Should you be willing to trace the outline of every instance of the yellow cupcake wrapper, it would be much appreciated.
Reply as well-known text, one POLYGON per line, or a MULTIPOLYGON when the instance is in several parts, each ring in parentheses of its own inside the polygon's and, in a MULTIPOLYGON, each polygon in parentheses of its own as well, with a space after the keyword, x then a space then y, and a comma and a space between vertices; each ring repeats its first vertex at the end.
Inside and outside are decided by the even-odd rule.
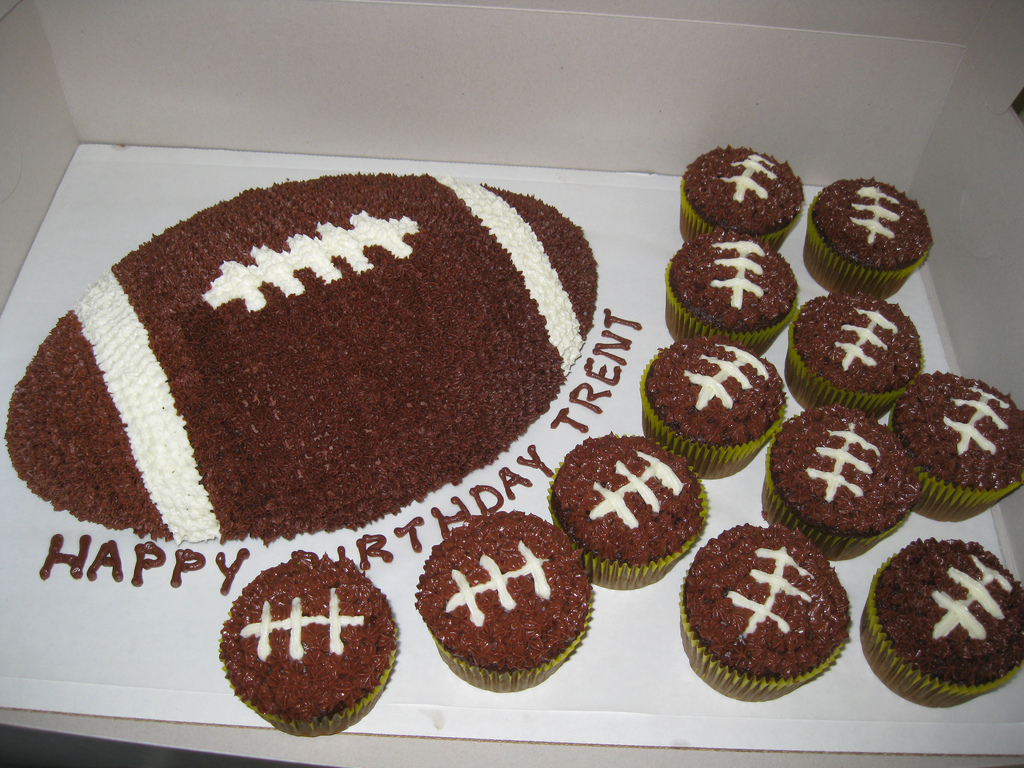
POLYGON ((796 350, 794 342, 794 329, 799 316, 799 310, 789 328, 789 339, 784 371, 786 382, 793 397, 806 409, 837 403, 860 410, 873 417, 877 418, 889 411, 905 390, 907 385, 894 390, 881 393, 866 393, 850 391, 834 386, 818 374, 809 369, 796 350))
MULTIPOLYGON (((918 502, 913 508, 914 512, 930 519, 949 522, 958 522, 974 517, 988 509, 1002 498, 1022 485, 1024 478, 1000 489, 989 490, 957 485, 932 476, 928 471, 920 467, 915 467, 922 489, 918 502)), ((891 412, 888 420, 890 429, 894 429, 895 414, 891 412)))
MULTIPOLYGON (((583 564, 593 584, 610 589, 635 589, 645 587, 662 579, 700 536, 707 518, 708 504, 706 491, 698 475, 697 482, 700 489, 701 508, 700 515, 702 521, 699 531, 677 551, 643 565, 636 565, 618 561, 610 560, 590 551, 570 538, 573 548, 580 551, 583 564)), ((551 499, 554 485, 563 462, 554 476, 548 494, 548 504, 554 526, 564 531, 562 524, 554 513, 551 499)))
POLYGON ((262 712, 249 700, 241 699, 246 706, 277 729, 294 736, 310 737, 337 734, 353 726, 369 713, 378 700, 386 685, 394 666, 397 652, 397 626, 395 631, 396 647, 391 653, 388 665, 383 672, 376 687, 357 701, 352 707, 334 715, 316 718, 306 721, 291 720, 277 715, 262 712))
MULTIPOLYGON (((684 240, 690 240, 702 234, 712 231, 717 227, 700 216, 687 200, 685 192, 685 181, 681 181, 680 189, 681 197, 680 230, 684 240)), ((799 217, 799 211, 790 223, 779 229, 769 233, 755 236, 777 249, 789 233, 799 217)))
POLYGON ((435 637, 435 644, 441 657, 454 673, 468 683, 484 690, 501 693, 522 691, 537 685, 552 675, 569 657, 576 649, 587 632, 593 608, 592 595, 583 627, 580 632, 558 656, 546 664, 533 669, 509 672, 497 672, 483 668, 458 658, 442 646, 435 637))
POLYGON ((717 446, 698 443, 674 432, 654 411, 649 401, 646 390, 646 381, 654 359, 648 365, 641 379, 642 418, 644 434, 670 451, 684 458, 699 478, 710 479, 723 478, 737 473, 750 463, 757 452, 774 436, 784 421, 786 405, 782 405, 777 418, 763 436, 747 443, 736 446, 717 446))
POLYGON ((766 519, 769 524, 777 523, 801 532, 815 544, 829 560, 839 560, 850 559, 866 552, 880 541, 893 533, 906 520, 906 515, 888 530, 876 535, 860 537, 826 533, 813 527, 798 517, 788 506, 778 493, 771 476, 771 450, 775 440, 766 451, 766 470, 762 494, 762 504, 766 519))
MULTIPOLYGON (((957 485, 932 476, 928 471, 920 467, 915 467, 922 489, 918 502, 913 508, 914 512, 928 518, 940 521, 957 522, 971 518, 985 511, 995 504, 1003 497, 1020 487, 1024 481, 1024 474, 1021 479, 1001 489, 987 490, 957 485)), ((889 419, 889 428, 894 429, 895 414, 891 413, 889 419)))
POLYGON ((739 342, 759 355, 763 354, 797 313, 798 306, 796 296, 790 309, 782 320, 764 329, 746 332, 729 330, 709 325, 701 321, 682 305, 672 290, 670 279, 671 262, 665 274, 666 284, 666 321, 672 337, 676 340, 719 334, 725 335, 739 342))
MULTIPOLYGON (((841 256, 824 242, 814 222, 812 213, 807 215, 807 231, 804 248, 804 259, 806 268, 815 281, 828 291, 849 293, 861 291, 885 299, 897 292, 913 272, 918 269, 928 255, 928 251, 911 265, 900 269, 886 270, 859 265, 841 256)), ((809 210, 812 212, 819 196, 816 196, 809 210)))
POLYGON ((946 683, 931 675, 922 672, 898 657, 888 636, 885 632, 878 617, 875 601, 876 586, 881 575, 891 562, 890 557, 875 574, 861 619, 860 627, 863 651, 866 659, 876 676, 893 692, 917 704, 932 707, 948 707, 960 704, 1001 686, 1010 680, 1021 669, 1019 665, 1001 678, 981 685, 966 685, 946 683))
POLYGON ((761 677, 731 669, 718 661, 703 647, 690 625, 685 606, 685 580, 680 592, 679 602, 681 634, 684 648, 693 670, 707 684, 722 694, 735 699, 752 702, 767 701, 779 698, 821 674, 836 661, 845 643, 838 646, 827 658, 810 670, 796 677, 780 679, 761 677))

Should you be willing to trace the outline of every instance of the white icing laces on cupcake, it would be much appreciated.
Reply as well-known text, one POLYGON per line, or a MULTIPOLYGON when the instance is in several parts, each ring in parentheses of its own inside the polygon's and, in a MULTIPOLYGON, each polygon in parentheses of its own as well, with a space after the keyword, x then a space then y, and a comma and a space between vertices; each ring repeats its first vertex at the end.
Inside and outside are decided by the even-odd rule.
POLYGON ((857 193, 860 197, 871 200, 871 204, 862 204, 852 203, 852 209, 859 211, 865 211, 871 214, 871 218, 862 219, 851 216, 850 220, 856 225, 864 227, 867 231, 867 244, 873 244, 879 234, 891 240, 895 234, 884 225, 883 221, 895 222, 900 220, 900 215, 882 206, 880 201, 884 200, 898 206, 899 201, 876 187, 872 186, 859 188, 857 193))
POLYGON ((775 164, 758 154, 751 154, 744 160, 731 164, 744 170, 741 174, 729 177, 720 177, 720 179, 735 185, 735 192, 733 198, 736 202, 743 202, 747 191, 753 191, 758 198, 767 200, 768 194, 766 189, 753 179, 755 173, 763 174, 773 181, 778 176, 766 166, 775 164))
POLYGON ((864 493, 862 488, 844 477, 843 470, 849 465, 862 474, 869 475, 873 474, 873 468, 866 462, 856 457, 848 450, 850 446, 856 444, 869 451, 873 451, 876 455, 880 455, 879 448, 854 432, 854 425, 851 421, 847 430, 829 431, 829 436, 841 438, 843 442, 841 448, 817 447, 816 452, 820 455, 834 460, 832 471, 823 471, 807 467, 807 475, 814 479, 824 480, 826 484, 823 498, 829 502, 833 501, 839 488, 844 487, 857 498, 863 497, 864 493))
POLYGON ((752 612, 742 636, 746 637, 754 633, 762 622, 772 620, 783 634, 789 634, 790 624, 780 616, 772 612, 776 598, 780 592, 797 597, 808 603, 812 602, 812 597, 795 586, 785 578, 785 570, 787 566, 794 567, 801 576, 807 577, 811 574, 799 565, 789 554, 785 546, 777 550, 762 548, 755 550, 755 554, 760 558, 774 561, 774 570, 770 573, 757 569, 751 570, 750 576, 754 581, 769 585, 770 591, 765 603, 758 603, 744 596, 736 590, 731 590, 726 596, 738 607, 752 612))
POLYGON ((971 406, 976 410, 968 422, 963 423, 954 421, 947 416, 943 416, 943 423, 958 433, 960 437, 957 447, 957 455, 962 455, 968 451, 972 443, 978 444, 979 448, 991 454, 995 454, 997 450, 996 445, 979 431, 976 425, 982 418, 990 418, 998 429, 1005 430, 1009 428, 1007 423, 1001 419, 993 408, 991 403, 995 403, 1000 409, 1010 409, 1010 404, 976 387, 970 387, 970 390, 978 394, 980 399, 974 400, 952 399, 953 404, 959 406, 971 406))
POLYGON ((843 371, 848 370, 855 361, 868 367, 874 367, 878 362, 865 351, 868 346, 876 347, 884 351, 888 350, 888 346, 875 332, 876 328, 880 328, 897 333, 897 327, 878 312, 856 308, 856 312, 868 320, 868 325, 863 327, 850 324, 841 325, 841 330, 855 333, 857 337, 857 343, 835 342, 835 347, 845 351, 845 355, 842 364, 843 371))
POLYGON ((716 288, 724 288, 732 290, 731 307, 742 310, 745 293, 750 293, 759 299, 765 294, 762 288, 747 278, 747 271, 759 276, 763 274, 762 266, 749 257, 753 254, 764 257, 766 253, 758 244, 750 241, 736 241, 712 244, 714 248, 720 250, 730 250, 736 253, 736 257, 728 257, 714 260, 714 265, 727 266, 736 270, 736 276, 725 280, 713 279, 709 285, 716 288))
POLYGON ((684 373, 688 380, 701 388, 696 405, 698 411, 702 410, 714 399, 720 400, 725 408, 731 410, 733 406, 733 400, 723 385, 726 380, 733 379, 739 382, 743 390, 751 389, 753 385, 741 368, 746 365, 753 367, 759 376, 766 381, 769 377, 767 369, 758 357, 742 349, 733 346, 719 344, 718 347, 734 354, 733 361, 701 355, 701 359, 718 365, 719 371, 713 376, 686 371, 684 373))
POLYGON ((985 627, 971 614, 970 607, 976 604, 994 618, 1001 621, 1005 618, 1003 612, 987 588, 994 582, 1007 593, 1012 591, 1012 584, 998 572, 985 566, 976 556, 972 555, 972 560, 980 572, 980 580, 969 575, 954 567, 950 567, 947 573, 954 582, 968 590, 968 599, 956 600, 946 593, 936 590, 932 592, 932 599, 947 612, 933 628, 932 639, 938 639, 946 636, 958 626, 962 626, 973 640, 984 640, 988 636, 985 627))
POLYGON ((528 576, 532 577, 535 594, 546 601, 552 594, 543 569, 543 564, 546 559, 536 557, 526 544, 520 540, 517 547, 524 560, 524 565, 519 569, 503 574, 498 565, 491 557, 484 555, 480 557, 480 564, 487 572, 489 579, 472 587, 463 573, 457 569, 452 569, 452 579, 459 590, 447 601, 446 610, 449 614, 462 605, 469 609, 471 623, 480 628, 485 624, 485 616, 476 602, 476 596, 482 592, 496 591, 502 606, 508 612, 516 607, 517 603, 508 590, 507 584, 510 579, 528 576))
POLYGON ((329 649, 332 654, 343 655, 344 645, 341 639, 341 629, 352 626, 363 626, 364 616, 349 616, 340 614, 339 603, 335 588, 330 588, 329 612, 327 616, 303 616, 301 597, 296 597, 292 599, 290 616, 285 620, 271 620, 271 609, 269 601, 264 601, 260 622, 249 623, 240 632, 241 638, 258 637, 257 654, 261 661, 267 661, 271 651, 271 633, 276 630, 284 630, 289 632, 289 657, 294 660, 301 660, 305 654, 302 639, 302 629, 312 624, 327 626, 329 635, 329 649))
POLYGON ((614 492, 595 482, 593 487, 604 499, 588 513, 591 520, 597 520, 612 512, 630 529, 638 528, 639 522, 626 504, 625 497, 627 493, 636 492, 654 515, 659 514, 661 509, 660 501, 647 484, 648 480, 654 478, 677 497, 683 488, 681 481, 671 468, 656 458, 639 451, 635 454, 648 462, 648 466, 639 477, 632 474, 622 461, 616 462, 616 472, 627 479, 627 483, 614 492))

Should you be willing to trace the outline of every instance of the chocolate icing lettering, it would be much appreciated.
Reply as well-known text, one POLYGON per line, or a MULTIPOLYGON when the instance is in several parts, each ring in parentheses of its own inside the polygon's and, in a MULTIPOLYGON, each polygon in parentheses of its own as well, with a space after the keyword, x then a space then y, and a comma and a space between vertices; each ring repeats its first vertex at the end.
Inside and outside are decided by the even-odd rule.
POLYGON ((249 557, 249 550, 241 547, 236 556, 234 561, 229 568, 226 564, 226 557, 224 552, 218 552, 215 559, 218 567, 221 572, 225 577, 220 590, 221 595, 227 595, 229 592, 234 579, 243 562, 249 557))
POLYGON ((404 526, 394 528, 395 535, 400 538, 408 535, 412 549, 417 553, 421 552, 423 548, 416 529, 424 524, 424 518, 417 516, 404 526))
POLYGON ((455 496, 450 500, 458 507, 458 511, 452 515, 445 515, 439 508, 435 507, 431 509, 431 514, 438 522, 440 529, 443 538, 447 538, 452 529, 471 521, 472 517, 468 509, 459 497, 455 496))
POLYGON ((553 477, 554 473, 548 466, 543 463, 538 454, 536 446, 531 444, 527 449, 528 457, 517 457, 517 463, 527 467, 539 469, 543 474, 549 478, 553 477))
POLYGON ((79 551, 77 555, 66 554, 62 552, 64 537, 60 534, 55 534, 51 539, 47 556, 43 566, 40 571, 40 577, 44 580, 49 578, 54 564, 65 564, 69 566, 72 578, 77 579, 81 578, 91 542, 91 537, 87 535, 80 536, 79 551))
POLYGON ((181 577, 184 572, 189 572, 199 570, 205 566, 206 560, 205 556, 198 552, 188 549, 180 549, 175 552, 175 564, 170 582, 172 587, 176 588, 180 587, 182 582, 181 577))
POLYGON ((115 582, 121 582, 123 579, 123 574, 122 565, 116 541, 110 540, 101 545, 96 557, 90 566, 87 573, 87 578, 91 581, 95 581, 98 575, 98 572, 101 567, 107 567, 111 568, 111 576, 115 582))
POLYGON ((378 557, 386 563, 392 562, 394 558, 393 554, 383 548, 387 541, 386 535, 381 534, 367 534, 360 537, 357 541, 357 545, 360 555, 360 568, 364 571, 369 570, 370 566, 370 557, 378 557))
POLYGON ((476 502, 479 509, 482 514, 490 514, 500 510, 504 502, 504 498, 498 490, 488 485, 478 485, 471 488, 469 492, 476 502), (493 503, 489 505, 483 499, 483 494, 490 494, 494 499, 493 503))
POLYGON ((131 582, 133 586, 140 587, 143 585, 143 571, 162 566, 166 560, 166 556, 163 550, 151 541, 148 541, 135 546, 136 558, 136 564, 131 582))
POLYGON ((619 324, 624 325, 638 331, 642 330, 642 326, 639 322, 623 319, 612 315, 609 309, 605 308, 603 311, 604 317, 604 327, 609 328, 615 324, 619 324))
POLYGON ((527 487, 532 487, 533 483, 528 479, 514 472, 510 469, 506 467, 499 468, 499 476, 502 481, 505 493, 509 500, 515 500, 516 497, 512 486, 519 485, 527 487))
POLYGON ((593 400, 605 397, 610 397, 612 394, 611 390, 607 390, 595 393, 593 388, 589 383, 584 382, 571 391, 569 398, 570 404, 579 404, 599 414, 604 413, 601 408, 593 404, 593 400), (585 400, 580 396, 584 393, 586 393, 585 400))
POLYGON ((585 372, 588 376, 611 386, 617 385, 620 379, 621 371, 621 367, 614 365, 613 372, 609 377, 607 364, 602 366, 599 372, 592 370, 595 363, 594 358, 587 358, 584 365, 585 372))

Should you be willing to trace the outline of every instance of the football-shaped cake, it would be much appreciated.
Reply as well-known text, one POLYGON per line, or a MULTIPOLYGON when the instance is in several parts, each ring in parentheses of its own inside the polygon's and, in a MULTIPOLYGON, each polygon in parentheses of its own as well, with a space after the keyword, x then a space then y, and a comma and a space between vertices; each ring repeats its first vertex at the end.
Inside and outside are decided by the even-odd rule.
POLYGON ((582 230, 551 207, 529 196, 432 176, 349 175, 294 182, 245 192, 173 226, 116 263, 54 327, 12 395, 6 437, 14 468, 35 494, 81 519, 158 538, 191 541, 256 537, 266 541, 307 532, 361 527, 494 460, 551 405, 592 326, 596 297, 596 264, 582 230))

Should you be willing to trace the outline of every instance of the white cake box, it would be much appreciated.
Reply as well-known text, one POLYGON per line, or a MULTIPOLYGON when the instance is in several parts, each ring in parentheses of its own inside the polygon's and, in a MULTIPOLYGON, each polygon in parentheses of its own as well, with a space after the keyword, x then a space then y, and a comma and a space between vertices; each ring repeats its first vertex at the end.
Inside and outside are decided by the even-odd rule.
MULTIPOLYGON (((677 246, 678 180, 690 159, 718 145, 749 145, 789 161, 811 192, 837 179, 875 176, 908 191, 928 212, 936 243, 925 266, 896 298, 922 328, 928 370, 945 367, 1024 398, 1020 253, 1024 224, 1024 128, 1011 106, 1024 85, 1024 4, 1003 2, 748 3, 549 1, 529 2, 146 2, 0 1, 0 359, 16 370, 1 371, 4 404, 32 349, 103 268, 176 221, 251 186, 348 170, 447 173, 538 195, 584 226, 600 263, 598 333, 604 311, 644 327, 613 326, 631 342, 621 370, 630 383, 668 335, 659 320, 664 265, 677 246)), ((368 573, 397 605, 403 641, 395 676, 375 710, 351 733, 315 740, 294 739, 267 728, 232 697, 216 668, 216 638, 195 639, 228 604, 212 567, 178 591, 154 577, 144 588, 56 575, 45 582, 38 577, 51 533, 116 542, 130 573, 135 536, 83 524, 37 500, 14 478, 5 450, 1 470, 5 537, 0 549, 0 596, 6 615, 0 639, 0 750, 64 763, 151 759, 199 764, 218 755, 337 765, 523 764, 525 760, 578 764, 817 765, 831 758, 849 765, 1011 765, 1024 753, 1024 679, 971 704, 936 712, 901 701, 870 676, 855 637, 828 675, 777 702, 751 706, 719 697, 694 678, 683 656, 672 605, 685 563, 664 584, 636 595, 600 591, 594 625, 576 656, 541 689, 509 698, 480 692, 446 676, 407 603, 415 557, 389 534, 398 566, 374 561, 368 573), (180 657, 171 657, 181 638, 192 638, 180 657)), ((917 535, 979 538, 1019 576, 1024 565, 1024 496, 1017 492, 965 529, 916 521, 888 545, 891 551, 917 535)), ((757 460, 732 486, 714 485, 710 493, 716 528, 751 519, 764 465, 757 460)), ((564 391, 544 421, 494 466, 511 464, 532 443, 553 463, 581 436, 549 423, 568 400, 564 391)), ((637 407, 631 384, 622 383, 602 415, 581 414, 592 430, 629 429, 637 407)), ((253 563, 276 564, 297 548, 356 547, 357 533, 253 547, 253 563)), ((495 484, 492 468, 381 525, 383 531, 469 495, 469 487, 495 484)), ((841 569, 856 623, 875 559, 841 569)), ((804 232, 799 226, 783 250, 796 267, 804 232)), ((238 543, 209 548, 232 556, 238 543)), ((767 357, 781 362, 778 342, 767 357)), ((583 355, 595 354, 593 333, 583 355)))

